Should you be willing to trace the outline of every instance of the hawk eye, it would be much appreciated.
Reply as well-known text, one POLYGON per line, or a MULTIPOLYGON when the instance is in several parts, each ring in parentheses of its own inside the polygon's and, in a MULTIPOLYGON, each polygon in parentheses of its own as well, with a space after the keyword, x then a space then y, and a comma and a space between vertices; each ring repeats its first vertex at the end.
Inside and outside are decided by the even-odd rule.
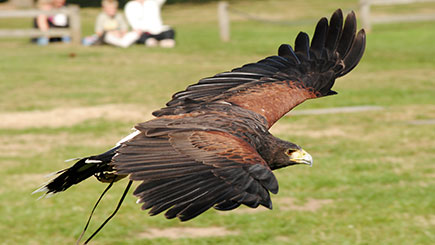
POLYGON ((294 152, 296 151, 292 149, 288 149, 286 152, 287 155, 290 155, 294 152))

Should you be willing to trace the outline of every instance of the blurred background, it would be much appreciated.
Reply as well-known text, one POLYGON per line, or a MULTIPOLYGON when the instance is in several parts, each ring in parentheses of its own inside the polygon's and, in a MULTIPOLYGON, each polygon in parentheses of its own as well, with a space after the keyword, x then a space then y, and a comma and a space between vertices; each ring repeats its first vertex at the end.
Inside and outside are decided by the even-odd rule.
MULTIPOLYGON (((277 136, 297 143, 314 156, 314 167, 295 166, 279 170, 275 173, 280 183, 280 193, 272 196, 274 210, 241 208, 230 212, 208 211, 192 221, 181 223, 177 220, 167 220, 161 215, 150 217, 135 204, 136 198, 128 195, 119 213, 94 240, 92 244, 435 244, 435 238, 435 32, 435 1, 398 1, 410 3, 379 5, 370 5, 370 11, 357 0, 238 0, 228 1, 226 14, 229 34, 222 39, 218 15, 218 1, 198 1, 168 0, 162 9, 162 20, 176 31, 176 46, 170 49, 133 45, 125 49, 107 45, 84 46, 74 42, 39 46, 30 42, 30 37, 11 35, 32 27, 32 18, 19 15, 36 7, 32 1, 9 0, 0 2, 0 231, 0 244, 72 244, 79 237, 94 202, 106 186, 93 178, 52 198, 37 200, 37 196, 29 194, 49 178, 44 177, 49 173, 69 166, 63 160, 103 152, 126 135, 136 123, 150 119, 152 111, 162 107, 172 94, 201 79, 276 54, 280 43, 292 44, 299 30, 306 32, 311 36, 318 18, 328 17, 339 7, 345 12, 356 11, 360 29, 363 15, 366 28, 370 25, 365 55, 356 69, 346 76, 337 80, 334 88, 338 95, 305 102, 289 115, 281 119, 271 130, 277 136)), ((80 4, 79 15, 80 39, 93 34, 96 16, 101 12, 100 1, 85 1, 73 0, 66 3, 80 4)), ((112 189, 97 210, 88 231, 94 231, 113 210, 127 182, 123 179, 112 189)), ((120 13, 126 1, 120 1, 120 13)))

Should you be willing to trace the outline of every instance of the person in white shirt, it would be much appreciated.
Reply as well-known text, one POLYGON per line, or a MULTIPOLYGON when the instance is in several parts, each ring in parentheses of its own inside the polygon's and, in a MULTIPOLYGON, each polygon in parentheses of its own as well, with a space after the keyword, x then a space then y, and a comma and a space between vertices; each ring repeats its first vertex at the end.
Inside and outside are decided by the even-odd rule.
POLYGON ((166 0, 132 0, 127 3, 124 10, 126 16, 129 23, 133 30, 137 32, 141 36, 136 43, 144 44, 148 46, 155 46, 159 45, 162 47, 175 47, 175 39, 174 41, 175 34, 174 30, 169 26, 163 24, 161 17, 161 8, 166 0))

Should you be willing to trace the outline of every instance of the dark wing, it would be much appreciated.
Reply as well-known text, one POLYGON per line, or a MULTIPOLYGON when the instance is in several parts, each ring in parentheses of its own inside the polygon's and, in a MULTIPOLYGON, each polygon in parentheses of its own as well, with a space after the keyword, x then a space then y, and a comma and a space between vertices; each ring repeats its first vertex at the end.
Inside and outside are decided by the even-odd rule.
POLYGON ((362 29, 356 35, 356 20, 355 15, 352 11, 347 17, 343 28, 343 17, 342 12, 339 8, 332 16, 329 25, 326 18, 322 18, 318 23, 310 46, 308 34, 302 32, 296 37, 294 50, 290 45, 284 44, 279 47, 278 56, 272 56, 255 63, 245 65, 230 72, 221 73, 209 78, 202 79, 196 84, 191 85, 184 90, 173 95, 172 100, 168 102, 166 107, 154 112, 154 116, 171 115, 183 113, 183 107, 195 104, 207 103, 215 101, 224 101, 253 111, 265 117, 270 127, 277 120, 290 110, 307 99, 336 94, 331 89, 336 78, 343 76, 352 70, 359 63, 365 48, 365 33, 362 29))
POLYGON ((254 148, 244 141, 227 133, 215 131, 176 131, 171 133, 149 137, 142 133, 123 145, 113 159, 113 165, 119 174, 129 174, 130 179, 143 181, 137 188, 134 193, 143 204, 142 209, 150 209, 149 214, 155 215, 167 210, 165 214, 167 218, 177 217, 183 221, 190 220, 213 206, 217 209, 228 210, 235 208, 242 204, 252 207, 260 205, 272 208, 269 192, 277 193, 278 189, 277 180, 267 165, 254 148))

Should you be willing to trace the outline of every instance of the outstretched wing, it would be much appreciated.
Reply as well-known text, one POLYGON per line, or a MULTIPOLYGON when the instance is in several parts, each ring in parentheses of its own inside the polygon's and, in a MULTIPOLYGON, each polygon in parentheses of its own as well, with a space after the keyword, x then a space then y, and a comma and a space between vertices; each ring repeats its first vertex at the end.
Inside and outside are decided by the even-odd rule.
POLYGON ((307 99, 336 94, 331 89, 336 78, 343 76, 352 70, 359 63, 365 48, 365 32, 361 29, 356 35, 356 20, 355 15, 352 11, 347 17, 343 28, 343 14, 339 8, 332 16, 329 24, 327 18, 322 18, 318 23, 310 46, 308 34, 302 32, 296 37, 294 50, 290 45, 284 44, 279 47, 278 56, 272 56, 255 63, 245 65, 230 72, 221 73, 209 78, 202 79, 196 84, 191 85, 184 90, 173 95, 172 100, 168 102, 166 107, 154 112, 154 116, 171 115, 183 113, 183 107, 199 103, 199 104, 217 101, 227 102, 255 112, 263 116, 268 120, 269 127, 290 110, 307 99))
POLYGON ((113 165, 119 174, 129 174, 130 179, 143 181, 137 188, 134 193, 142 204, 142 209, 150 209, 149 214, 155 215, 167 210, 165 214, 167 218, 177 217, 183 221, 190 220, 213 206, 217 209, 224 210, 234 209, 242 204, 252 207, 256 207, 260 204, 269 208, 273 207, 268 192, 277 193, 278 189, 277 180, 265 162, 253 147, 244 141, 227 133, 215 131, 176 131, 150 137, 144 132, 124 144, 113 159, 113 165))

